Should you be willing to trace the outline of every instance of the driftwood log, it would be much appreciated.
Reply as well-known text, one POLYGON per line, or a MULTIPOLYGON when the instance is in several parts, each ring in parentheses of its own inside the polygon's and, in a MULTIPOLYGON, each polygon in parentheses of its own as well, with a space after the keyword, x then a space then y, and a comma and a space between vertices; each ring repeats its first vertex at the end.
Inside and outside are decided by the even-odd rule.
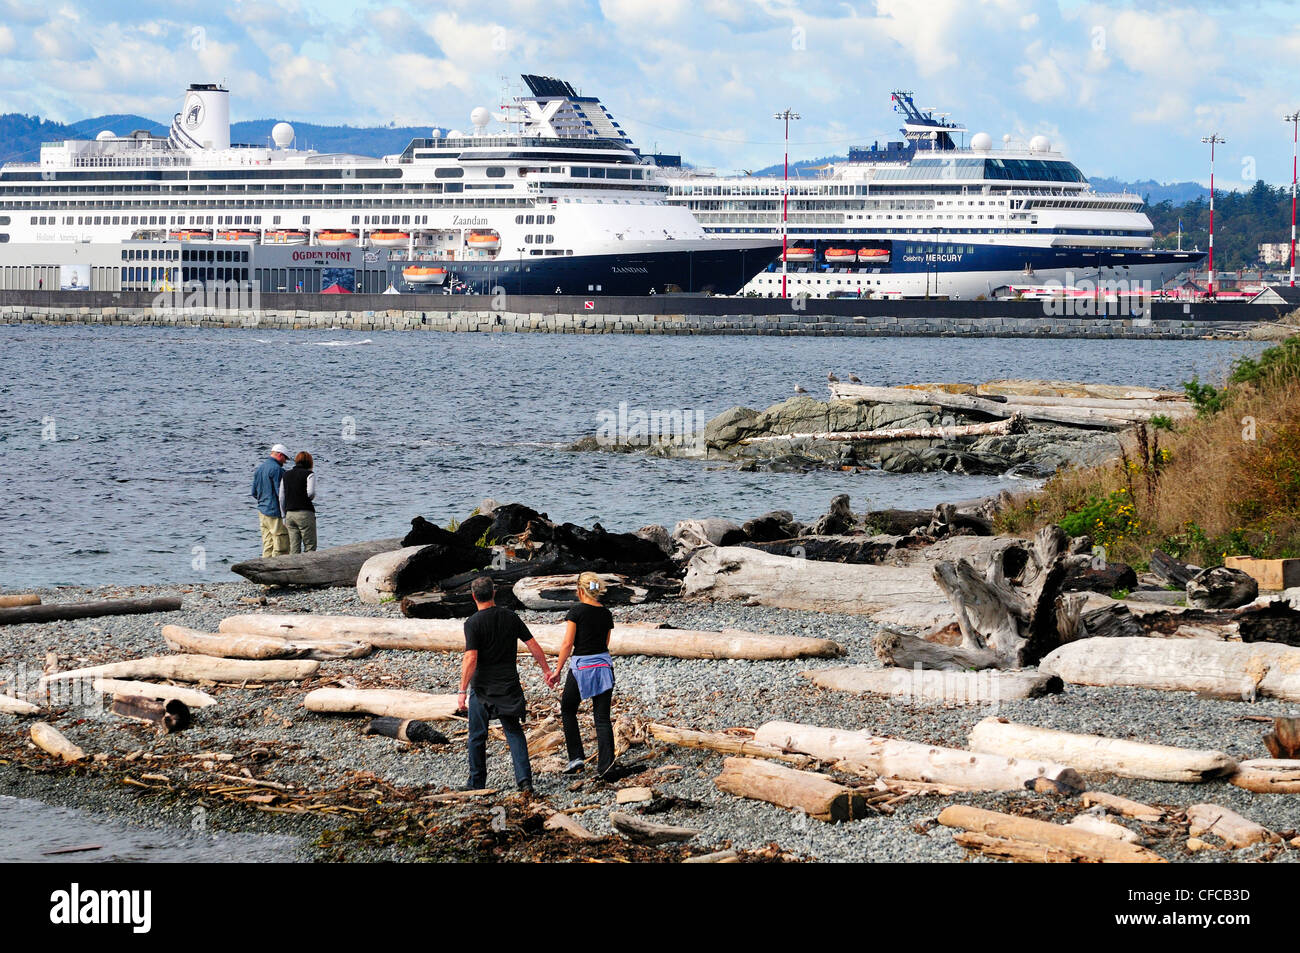
POLYGON ((1193 837, 1201 837, 1208 834, 1216 836, 1230 846, 1239 849, 1259 843, 1277 842, 1281 837, 1266 828, 1225 807, 1216 804, 1204 803, 1189 806, 1185 812, 1189 823, 1189 834, 1193 837))
POLYGON ((160 630, 168 647, 175 651, 219 657, 257 660, 279 658, 287 659, 304 658, 319 660, 363 657, 370 654, 374 647, 364 642, 341 640, 297 641, 269 636, 241 634, 206 633, 180 626, 166 625, 160 630))
POLYGON ((116 695, 132 695, 164 700, 175 699, 184 703, 188 708, 193 709, 215 706, 218 701, 207 693, 198 690, 178 686, 162 685, 139 681, 131 681, 107 678, 98 678, 93 681, 93 689, 97 692, 116 695))
POLYGON ((158 678, 189 682, 209 681, 236 682, 298 681, 317 673, 320 663, 312 660, 265 660, 261 661, 217 658, 198 655, 173 655, 122 661, 55 673, 42 677, 40 684, 77 679, 120 678, 158 678))
POLYGON ((1191 783, 1204 781, 1232 773, 1238 768, 1235 759, 1220 751, 1191 749, 1049 729, 1014 723, 998 717, 989 717, 978 723, 970 732, 969 745, 972 751, 1061 762, 1085 773, 1102 773, 1125 777, 1159 781, 1191 783))
POLYGON ((363 731, 364 734, 371 734, 394 738, 405 742, 414 743, 448 744, 449 740, 444 734, 422 720, 381 716, 371 719, 363 731))
POLYGON ((41 749, 60 758, 66 762, 80 761, 86 757, 86 753, 83 749, 69 741, 64 735, 51 725, 45 722, 37 722, 31 726, 30 733, 32 741, 41 749))
POLYGON ((691 839, 699 834, 698 830, 652 822, 638 816, 620 812, 611 812, 609 816, 611 826, 631 840, 652 845, 683 842, 691 839))
POLYGON ((647 726, 650 735, 657 740, 677 746, 710 750, 728 754, 776 760, 802 766, 812 764, 816 760, 807 755, 791 753, 774 746, 759 743, 747 737, 741 737, 723 732, 706 732, 653 723, 647 726))
POLYGON ((818 440, 830 442, 859 442, 922 439, 941 439, 945 440, 971 436, 1000 435, 1024 432, 1024 421, 1020 415, 1013 415, 1007 419, 967 425, 905 428, 885 428, 862 431, 841 431, 786 433, 745 438, 739 442, 745 445, 798 440, 818 440))
MULTIPOLYGON (((576 589, 578 574, 532 576, 518 580, 512 587, 513 596, 526 608, 541 611, 569 609, 578 604, 576 589)), ((661 577, 631 578, 620 574, 606 573, 600 574, 607 587, 601 598, 602 605, 612 606, 633 605, 659 601, 679 595, 683 586, 680 580, 661 577)))
POLYGON ((981 417, 1004 419, 1018 414, 1029 420, 1079 427, 1118 430, 1126 429, 1136 422, 1149 420, 1153 415, 1188 416, 1193 412, 1187 403, 1178 401, 1142 402, 1116 401, 1124 406, 1091 406, 1079 403, 1077 398, 1052 398, 1049 404, 1022 401, 1019 397, 1007 397, 1004 402, 981 397, 897 387, 882 387, 850 383, 836 382, 829 385, 833 398, 869 403, 930 405, 981 417))
POLYGON ((164 700, 135 695, 116 694, 113 699, 110 710, 115 714, 135 720, 144 721, 157 725, 166 733, 178 732, 188 727, 191 721, 191 713, 185 703, 174 698, 164 700))
POLYGON ((942 810, 938 819, 940 824, 965 830, 982 836, 982 838, 957 838, 957 842, 969 847, 982 850, 987 843, 988 852, 996 853, 1000 850, 1016 851, 1005 855, 1013 859, 1027 860, 1052 858, 1037 858, 1025 853, 1027 845, 1060 853, 1069 859, 1088 862, 1161 863, 1165 862, 1158 854, 1145 848, 1118 839, 1048 822, 962 805, 952 805, 942 810), (983 838, 995 838, 991 843, 983 838))
POLYGON ((724 760, 722 772, 714 781, 719 790, 741 797, 765 801, 790 810, 794 810, 821 821, 839 822, 863 818, 870 812, 862 792, 837 782, 826 775, 792 768, 766 760, 740 757, 729 757, 724 760))
POLYGON ((1015 669, 1036 663, 1040 657, 1077 633, 1060 633, 1057 605, 1062 583, 1073 570, 1091 560, 1091 555, 1070 555, 1068 537, 1058 526, 1048 526, 1038 532, 1028 550, 1029 559, 1021 566, 1018 561, 1013 575, 1007 571, 1009 549, 994 555, 982 574, 968 559, 939 563, 934 570, 935 580, 951 602, 962 636, 961 649, 991 651, 998 660, 998 667, 1015 669))
POLYGON ((850 536, 810 535, 766 541, 747 541, 738 545, 777 555, 817 561, 867 565, 878 564, 888 556, 897 552, 905 537, 892 535, 862 536, 850 536))
POLYGON ((401 538, 389 538, 330 547, 312 552, 254 559, 235 564, 231 567, 232 571, 258 584, 269 586, 296 586, 351 587, 356 585, 358 575, 365 562, 374 555, 399 549, 402 545, 401 538))
POLYGON ((1192 566, 1158 549, 1153 551, 1149 563, 1150 571, 1167 584, 1181 591, 1185 591, 1188 582, 1200 571, 1200 567, 1192 566))
POLYGON ((1028 759, 1018 759, 922 744, 872 735, 862 732, 785 722, 770 722, 760 727, 753 738, 756 742, 809 755, 828 762, 848 761, 863 765, 881 777, 898 778, 937 783, 972 791, 1023 791, 1042 780, 1059 793, 1079 793, 1085 789, 1081 778, 1075 770, 1064 765, 1028 759))
POLYGON ((41 604, 41 599, 38 594, 14 594, 0 595, 0 608, 9 608, 16 607, 33 606, 41 604))
POLYGON ((1300 758, 1300 718, 1290 717, 1276 717, 1274 721, 1273 730, 1264 736, 1264 742, 1272 757, 1276 759, 1291 759, 1300 758))
POLYGON ((457 696, 453 694, 432 694, 405 690, 321 688, 309 692, 303 699, 303 706, 313 712, 339 714, 366 714, 404 719, 429 720, 448 720, 457 713, 457 696))
POLYGON ((1106 792, 1088 791, 1081 796, 1080 801, 1086 807, 1100 806, 1108 812, 1131 818, 1148 823, 1154 823, 1163 819, 1167 812, 1162 809, 1106 792))
POLYGON ((40 710, 38 706, 27 701, 19 699, 9 695, 0 694, 0 713, 18 715, 24 715, 35 714, 40 710))
MULTIPOLYGON (((464 650, 463 622, 455 620, 382 619, 340 616, 251 614, 224 618, 218 627, 222 633, 247 632, 266 635, 278 634, 297 640, 320 639, 357 639, 381 648, 418 649, 455 652, 464 650)), ((837 657, 844 654, 843 647, 831 640, 791 636, 772 636, 731 630, 719 632, 616 624, 609 646, 613 655, 640 655, 694 659, 780 659, 837 657)), ((558 655, 563 639, 565 624, 529 625, 529 631, 547 654, 558 655)))
POLYGON ((1300 648, 1270 643, 1235 643, 1193 639, 1108 638, 1083 640, 1059 647, 1039 662, 1039 670, 1060 676, 1066 683, 1198 692, 1222 698, 1249 699, 1261 696, 1300 702, 1300 648))
POLYGON ((356 578, 358 597, 363 603, 376 604, 396 600, 411 593, 428 589, 440 580, 461 573, 481 569, 492 563, 491 549, 465 544, 449 534, 449 542, 410 546, 372 556, 363 563, 356 578))
POLYGON ((937 702, 948 704, 991 704, 1018 699, 1034 698, 1062 691, 1063 684, 1059 678, 1031 670, 1017 671, 940 671, 917 668, 874 668, 866 666, 849 666, 837 668, 825 668, 799 673, 818 687, 831 690, 886 696, 918 703, 937 702))
POLYGON ((928 566, 887 566, 842 564, 777 555, 742 546, 700 548, 689 560, 683 592, 684 596, 794 609, 868 615, 880 610, 923 603, 932 605, 942 603, 943 597, 928 566))
POLYGON ((181 608, 182 600, 176 597, 117 599, 67 603, 51 603, 19 606, 10 608, 0 608, 0 625, 60 621, 114 615, 127 615, 177 611, 181 608))
POLYGON ((1300 794, 1300 759, 1254 759, 1240 762, 1235 773, 1228 780, 1235 786, 1258 793, 1300 794))

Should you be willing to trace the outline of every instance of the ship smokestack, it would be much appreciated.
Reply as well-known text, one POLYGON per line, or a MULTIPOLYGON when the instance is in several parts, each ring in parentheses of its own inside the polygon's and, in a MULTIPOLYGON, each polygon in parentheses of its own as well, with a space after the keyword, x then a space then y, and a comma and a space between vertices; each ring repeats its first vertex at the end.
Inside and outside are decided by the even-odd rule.
POLYGON ((186 92, 182 111, 174 117, 169 137, 177 146, 188 149, 227 150, 230 146, 229 91, 215 84, 191 84, 186 92))

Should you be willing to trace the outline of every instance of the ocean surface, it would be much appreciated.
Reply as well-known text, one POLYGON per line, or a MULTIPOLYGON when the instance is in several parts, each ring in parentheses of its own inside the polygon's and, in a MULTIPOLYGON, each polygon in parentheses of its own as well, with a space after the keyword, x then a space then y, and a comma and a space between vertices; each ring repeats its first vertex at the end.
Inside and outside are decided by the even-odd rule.
MULTIPOLYGON (((34 800, 0 795, 0 863, 32 863, 263 862, 281 862, 292 858, 298 839, 283 835, 239 833, 206 833, 199 830, 132 824, 75 809, 53 806, 34 800)), ((196 813, 186 819, 191 829, 200 825, 202 815, 196 813)))
POLYGON ((467 516, 483 497, 526 503, 555 519, 625 530, 692 517, 721 516, 742 520, 772 509, 788 509, 805 521, 823 512, 834 494, 847 492, 855 510, 885 507, 919 508, 1027 485, 1012 477, 970 477, 947 474, 745 473, 691 461, 651 459, 640 454, 572 453, 562 448, 595 432, 625 404, 629 414, 682 410, 704 419, 736 404, 762 409, 791 396, 796 383, 823 399, 828 370, 875 384, 1033 377, 1175 388, 1194 375, 1215 380, 1233 358, 1261 347, 1242 343, 1085 340, 518 335, 4 326, 0 339, 0 587, 233 580, 229 565, 261 554, 257 518, 250 493, 251 473, 276 441, 314 454, 320 546, 404 534, 416 514, 442 524, 467 516))

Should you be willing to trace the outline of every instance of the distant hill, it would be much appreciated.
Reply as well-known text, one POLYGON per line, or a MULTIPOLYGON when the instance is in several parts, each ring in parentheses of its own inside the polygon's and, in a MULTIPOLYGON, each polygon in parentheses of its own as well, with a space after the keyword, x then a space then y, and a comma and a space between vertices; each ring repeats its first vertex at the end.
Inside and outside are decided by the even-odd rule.
POLYGON ((1208 198, 1208 189, 1195 182, 1159 183, 1149 179, 1135 182, 1129 182, 1100 176, 1089 179, 1096 191, 1107 192, 1127 191, 1145 197, 1150 204, 1157 204, 1167 201, 1177 205, 1203 198, 1208 198))
MULTIPOLYGON (((0 115, 0 162, 16 161, 33 162, 38 160, 41 144, 52 141, 92 138, 105 129, 122 136, 140 128, 161 136, 167 133, 168 125, 134 115, 113 115, 90 118, 69 124, 48 121, 35 116, 13 113, 0 115)), ((430 135, 431 127, 373 127, 327 126, 293 121, 299 148, 313 148, 323 152, 347 152, 370 156, 379 156, 401 152, 412 139, 430 135)), ((262 119, 231 123, 231 142, 269 145, 271 129, 278 119, 262 119)))

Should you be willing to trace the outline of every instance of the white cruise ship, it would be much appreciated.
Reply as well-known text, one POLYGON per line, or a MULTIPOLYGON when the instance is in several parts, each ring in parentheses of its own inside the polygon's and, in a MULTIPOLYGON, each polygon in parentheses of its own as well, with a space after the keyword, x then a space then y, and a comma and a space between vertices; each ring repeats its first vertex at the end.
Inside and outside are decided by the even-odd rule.
POLYGON ((166 137, 143 132, 45 144, 38 163, 8 163, 0 168, 0 263, 59 261, 59 249, 84 243, 158 242, 255 246, 294 245, 383 249, 400 291, 429 291, 441 286, 488 291, 499 286, 513 293, 645 294, 664 291, 734 293, 780 252, 772 238, 722 239, 706 234, 687 209, 667 204, 653 161, 643 157, 595 98, 580 96, 566 81, 525 75, 531 95, 518 97, 512 122, 481 107, 471 114, 474 133, 416 139, 400 155, 372 158, 294 148, 294 129, 278 123, 268 145, 240 146, 230 142, 229 92, 216 85, 191 85, 166 137))
MULTIPOLYGON (((788 293, 824 297, 938 297, 976 299, 1054 283, 1070 288, 1084 282, 1123 282, 1119 288, 1157 290, 1204 259, 1204 253, 1153 250, 1151 224, 1137 195, 1097 193, 1082 174, 1041 135, 1018 147, 1008 136, 997 150, 988 133, 976 133, 964 149, 954 138, 967 130, 915 107, 910 93, 896 90, 890 98, 904 117, 904 140, 850 151, 847 161, 789 181, 788 246, 783 267, 780 258, 743 287, 742 294, 781 296, 784 270, 788 293)), ((686 173, 670 180, 669 201, 691 211, 710 234, 733 238, 782 239, 782 177, 721 177, 686 173)))

